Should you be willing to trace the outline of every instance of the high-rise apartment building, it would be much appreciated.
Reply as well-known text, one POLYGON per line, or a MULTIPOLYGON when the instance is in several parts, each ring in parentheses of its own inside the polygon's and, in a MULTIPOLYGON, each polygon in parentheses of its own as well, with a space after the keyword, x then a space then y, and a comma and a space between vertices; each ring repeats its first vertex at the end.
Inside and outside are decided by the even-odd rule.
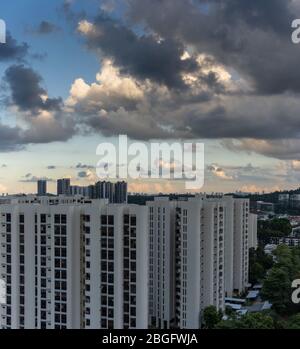
POLYGON ((149 266, 149 310, 150 322, 154 327, 163 328, 177 327, 184 328, 199 328, 201 321, 201 313, 207 305, 214 305, 219 309, 224 309, 224 221, 224 203, 209 200, 203 196, 187 200, 175 202, 165 198, 157 198, 152 202, 147 203, 149 210, 149 247, 150 251, 149 266))
POLYGON ((38 180, 37 185, 37 195, 40 196, 46 196, 47 194, 47 181, 45 180, 38 180))
POLYGON ((252 248, 257 249, 258 245, 257 226, 258 216, 255 214, 250 213, 249 216, 249 248, 252 248))
POLYGON ((57 195, 70 195, 70 179, 68 178, 64 178, 66 179, 61 179, 57 180, 57 195))
POLYGON ((114 203, 118 203, 120 204, 127 203, 127 193, 128 189, 127 188, 128 186, 126 182, 117 182, 115 183, 114 184, 114 203))
POLYGON ((242 293, 248 285, 249 248, 255 247, 257 239, 256 220, 256 215, 250 215, 249 223, 249 199, 238 199, 228 196, 207 197, 201 194, 200 196, 177 202, 171 201, 167 198, 157 198, 152 202, 148 202, 149 212, 149 248, 150 252, 149 263, 149 322, 154 326, 160 328, 168 328, 173 326, 183 328, 198 328, 202 320, 202 311, 209 305, 214 305, 219 309, 223 309, 225 295, 230 296, 235 292, 242 293))
POLYGON ((83 218, 82 243, 82 268, 85 269, 84 278, 82 323, 84 328, 148 328, 148 322, 148 211, 146 207, 131 205, 103 205, 100 211, 92 206, 86 208, 83 218))
POLYGON ((114 195, 114 185, 112 182, 100 181, 102 182, 97 182, 95 185, 95 191, 96 199, 108 199, 110 203, 113 203, 114 195))
POLYGON ((6 283, 6 304, 1 306, 1 328, 140 328, 147 328, 148 324, 148 224, 148 208, 131 205, 108 205, 106 200, 91 200, 68 198, 44 198, 40 200, 35 198, 31 199, 14 199, 10 204, 0 205, 1 269, 1 277, 6 283))
POLYGON ((233 240, 233 291, 238 293, 242 293, 248 287, 249 283, 248 279, 249 273, 249 247, 250 249, 249 240, 249 216, 250 212, 249 203, 249 199, 234 199, 233 240))
POLYGON ((147 203, 149 210, 149 323, 156 328, 170 328, 175 321, 175 232, 175 216, 176 202, 172 202, 167 198, 155 198, 155 200, 147 203))
POLYGON ((176 246, 175 250, 176 300, 176 326, 180 328, 199 328, 202 321, 203 310, 210 305, 215 305, 217 309, 224 309, 224 229, 225 225, 224 208, 224 203, 219 200, 217 201, 209 200, 201 196, 180 202, 179 201, 176 210, 176 246))
POLYGON ((6 303, 0 306, 0 323, 2 328, 51 328, 86 328, 91 329, 110 328, 170 328, 175 327, 191 329, 199 328, 203 319, 203 311, 209 304, 223 310, 225 297, 244 291, 248 284, 249 248, 257 246, 257 216, 249 213, 249 200, 225 196, 209 197, 202 195, 178 201, 171 201, 167 198, 156 198, 145 206, 122 204, 109 204, 108 199, 93 200, 77 195, 75 196, 43 197, 36 196, 8 197, 0 202, 0 279, 5 281, 6 303))

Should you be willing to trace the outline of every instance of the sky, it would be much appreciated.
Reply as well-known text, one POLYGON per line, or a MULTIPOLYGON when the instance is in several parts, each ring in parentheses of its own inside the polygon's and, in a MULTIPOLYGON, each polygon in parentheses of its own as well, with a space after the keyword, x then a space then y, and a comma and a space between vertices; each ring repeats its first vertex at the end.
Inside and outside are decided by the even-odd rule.
MULTIPOLYGON (((118 135, 126 135, 134 142, 200 142, 205 145, 205 182, 201 191, 216 192, 261 192, 298 188, 300 177, 300 98, 300 46, 291 42, 291 22, 300 16, 300 1, 294 0, 123 0, 55 0, 50 1, 26 0, 13 0, 1 4, 0 15, 7 25, 7 43, 0 45, 0 193, 35 193, 37 179, 47 179, 49 192, 55 192, 57 178, 69 177, 75 185, 87 185, 98 180, 95 169, 99 156, 95 153, 99 143, 108 142, 117 144, 118 135)), ((184 182, 178 181, 138 179, 129 181, 131 192, 185 192, 184 182)))

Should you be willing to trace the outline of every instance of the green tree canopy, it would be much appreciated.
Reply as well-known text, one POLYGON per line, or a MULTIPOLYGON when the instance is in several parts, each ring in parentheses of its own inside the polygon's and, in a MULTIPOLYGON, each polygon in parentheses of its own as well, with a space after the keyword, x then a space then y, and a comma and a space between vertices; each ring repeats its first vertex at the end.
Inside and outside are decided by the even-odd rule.
POLYGON ((222 319, 222 313, 217 310, 215 306, 207 306, 209 307, 205 308, 203 315, 204 324, 206 329, 213 329, 222 319))

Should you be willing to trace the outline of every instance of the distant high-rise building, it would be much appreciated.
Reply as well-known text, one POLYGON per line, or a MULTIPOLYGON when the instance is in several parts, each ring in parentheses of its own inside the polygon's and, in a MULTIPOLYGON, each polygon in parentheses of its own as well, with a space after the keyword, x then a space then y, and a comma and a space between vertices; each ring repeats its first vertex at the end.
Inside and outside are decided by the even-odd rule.
POLYGON ((79 195, 85 197, 89 197, 89 194, 88 187, 80 186, 70 186, 70 195, 72 196, 79 195))
POLYGON ((98 199, 108 199, 110 203, 113 203, 114 201, 114 184, 110 182, 102 181, 95 183, 95 198, 98 199))
POLYGON ((38 180, 37 185, 37 192, 38 196, 43 196, 47 195, 47 181, 45 180, 38 180))
POLYGON ((294 194, 290 196, 290 203, 292 208, 300 208, 300 194, 294 194))
POLYGON ((57 180, 57 195, 70 195, 70 179, 66 178, 65 179, 61 179, 57 180))
POLYGON ((126 182, 116 182, 114 185, 114 203, 123 204, 123 203, 127 203, 127 188, 128 186, 126 182))
POLYGON ((289 202, 290 196, 288 193, 282 193, 284 194, 279 194, 278 199, 279 202, 289 202))

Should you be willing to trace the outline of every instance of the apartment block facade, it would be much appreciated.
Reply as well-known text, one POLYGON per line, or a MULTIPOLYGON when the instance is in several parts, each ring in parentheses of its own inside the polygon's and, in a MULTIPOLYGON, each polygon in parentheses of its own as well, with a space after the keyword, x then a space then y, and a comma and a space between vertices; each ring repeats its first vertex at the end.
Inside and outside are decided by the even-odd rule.
POLYGON ((157 198, 152 202, 148 202, 149 212, 149 246, 150 254, 149 261, 150 265, 149 280, 149 322, 153 327, 164 328, 176 327, 185 328, 198 328, 201 323, 203 310, 209 305, 215 305, 217 309, 223 310, 225 296, 231 296, 235 293, 242 293, 248 285, 249 248, 257 245, 257 216, 249 214, 249 200, 243 199, 236 199, 230 196, 207 197, 205 194, 197 197, 175 202, 165 198, 157 198))
POLYGON ((82 329, 173 328, 194 329, 200 327, 203 319, 203 310, 210 305, 215 305, 217 309, 224 310, 225 296, 243 292, 248 284, 249 248, 257 246, 257 217, 249 213, 249 200, 223 196, 210 197, 201 195, 177 201, 157 197, 146 205, 110 204, 107 199, 93 200, 80 196, 41 197, 29 196, 3 199, 0 203, 0 279, 4 280, 6 297, 5 304, 0 305, 0 323, 2 328, 55 329, 82 329))
POLYGON ((148 322, 148 245, 147 232, 148 212, 146 208, 132 205, 109 205, 106 200, 89 200, 69 198, 51 199, 44 198, 34 201, 21 199, 6 205, 0 205, 1 278, 6 283, 6 304, 0 305, 1 328, 51 329, 80 328, 147 328, 148 322))

